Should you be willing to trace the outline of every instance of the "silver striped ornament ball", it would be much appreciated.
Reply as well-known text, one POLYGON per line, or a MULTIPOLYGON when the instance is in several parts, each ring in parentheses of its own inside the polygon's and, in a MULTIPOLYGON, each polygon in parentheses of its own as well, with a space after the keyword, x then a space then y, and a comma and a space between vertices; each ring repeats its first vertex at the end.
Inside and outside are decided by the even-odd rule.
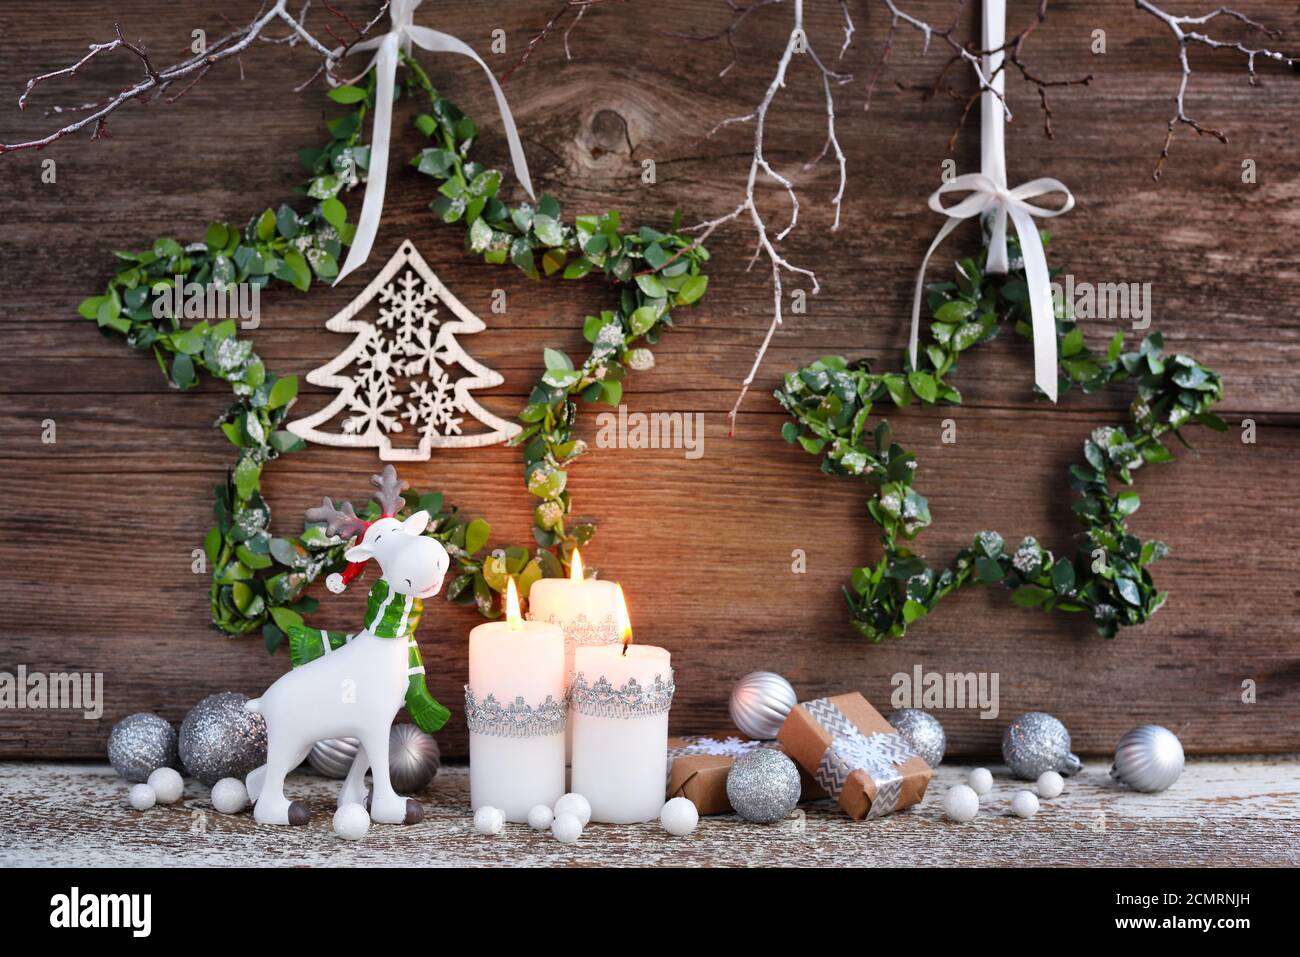
POLYGON ((1166 728, 1156 725, 1142 725, 1127 732, 1118 742, 1111 774, 1114 779, 1138 791, 1152 793, 1166 790, 1180 777, 1184 766, 1184 752, 1178 737, 1166 728))
MULTIPOLYGON (((399 723, 392 726, 390 733, 389 768, 392 786, 401 793, 414 793, 426 787, 434 778, 440 768, 440 749, 435 739, 411 723, 399 723)), ((346 777, 359 749, 359 741, 353 737, 324 739, 316 743, 308 754, 308 764, 323 776, 338 779, 346 777)))
POLYGON ((913 708, 905 708, 894 712, 888 719, 889 724, 896 729, 918 755, 933 769, 941 763, 946 750, 946 735, 940 722, 927 711, 913 708))
POLYGON ((781 726, 797 702, 795 691, 788 681, 780 675, 765 671, 749 673, 738 681, 731 692, 729 708, 733 723, 747 737, 759 740, 774 740, 781 726))
POLYGON ((1034 781, 1045 771, 1055 771, 1067 776, 1082 770, 1082 761, 1070 751, 1071 743, 1069 732, 1057 718, 1042 712, 1029 712, 1015 719, 1004 732, 1002 743, 1002 756, 1015 777, 1034 781))

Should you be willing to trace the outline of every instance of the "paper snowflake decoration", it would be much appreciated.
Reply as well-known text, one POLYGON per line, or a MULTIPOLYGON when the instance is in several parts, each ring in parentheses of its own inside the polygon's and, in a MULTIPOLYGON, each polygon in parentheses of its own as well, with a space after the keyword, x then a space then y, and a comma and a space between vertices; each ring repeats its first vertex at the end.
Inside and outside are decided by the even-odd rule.
POLYGON ((354 334, 353 342, 331 361, 307 374, 308 383, 338 390, 338 395, 324 409, 288 424, 288 431, 308 441, 331 446, 377 448, 382 461, 428 461, 432 449, 477 447, 502 442, 518 434, 522 427, 497 417, 479 405, 471 392, 502 384, 503 376, 477 362, 460 344, 456 336, 480 332, 487 327, 447 289, 407 239, 371 283, 343 309, 326 322, 327 331, 354 334), (390 436, 408 429, 419 441, 395 446, 390 436), (486 425, 489 431, 464 432, 467 417, 486 425), (374 303, 377 314, 373 321, 360 317, 374 303), (324 430, 334 420, 337 431, 324 430), (465 373, 453 379, 455 368, 465 373))

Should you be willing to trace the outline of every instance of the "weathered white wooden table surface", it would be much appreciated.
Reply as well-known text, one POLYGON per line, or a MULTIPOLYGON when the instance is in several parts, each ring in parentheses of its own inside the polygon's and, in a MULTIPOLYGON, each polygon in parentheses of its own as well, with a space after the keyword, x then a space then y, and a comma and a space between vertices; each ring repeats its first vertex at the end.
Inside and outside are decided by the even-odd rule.
POLYGON ((249 813, 226 817, 212 810, 207 788, 187 779, 183 802, 136 813, 126 803, 126 786, 107 766, 91 764, 0 763, 0 865, 69 866, 189 865, 643 866, 1104 865, 1295 865, 1300 863, 1300 758, 1286 757, 1195 759, 1171 791, 1145 796, 1112 785, 1106 763, 1094 760, 1031 820, 1010 815, 1010 796, 1021 786, 994 765, 995 787, 974 823, 958 826, 942 819, 940 797, 945 787, 964 780, 968 767, 941 766, 921 807, 871 822, 851 822, 827 801, 808 803, 792 819, 774 826, 752 825, 732 815, 707 817, 690 838, 671 838, 658 825, 589 827, 578 844, 565 846, 523 825, 510 825, 495 839, 474 834, 469 820, 467 768, 447 767, 420 796, 427 808, 424 823, 409 827, 376 826, 360 843, 346 843, 331 834, 330 820, 339 783, 299 772, 285 790, 308 800, 314 818, 306 827, 274 829, 255 825, 249 813))

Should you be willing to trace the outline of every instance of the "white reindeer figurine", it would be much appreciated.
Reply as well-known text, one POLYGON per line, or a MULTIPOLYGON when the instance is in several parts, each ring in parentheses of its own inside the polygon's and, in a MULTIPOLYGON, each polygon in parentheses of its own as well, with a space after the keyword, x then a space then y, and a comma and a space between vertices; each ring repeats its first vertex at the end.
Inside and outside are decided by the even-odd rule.
POLYGON ((421 803, 398 795, 390 784, 389 743, 391 725, 404 700, 416 724, 429 733, 443 726, 450 712, 429 696, 414 632, 422 613, 423 600, 439 592, 450 560, 441 543, 423 535, 431 516, 422 510, 401 521, 394 517, 403 506, 403 489, 391 464, 370 479, 383 516, 369 523, 361 519, 347 502, 340 511, 328 499, 306 513, 309 521, 324 521, 330 534, 358 540, 344 553, 350 564, 344 573, 329 575, 326 587, 339 594, 372 557, 379 563, 382 575, 370 591, 364 629, 350 636, 301 627, 288 629, 294 669, 274 682, 261 697, 247 702, 246 709, 264 715, 267 724, 268 762, 247 775, 247 791, 255 804, 254 817, 260 824, 306 824, 311 815, 303 801, 288 801, 283 792, 285 775, 301 763, 317 740, 343 736, 359 738, 360 746, 340 793, 337 805, 366 802, 366 769, 373 771, 373 791, 369 809, 373 822, 410 825, 423 819, 421 803))

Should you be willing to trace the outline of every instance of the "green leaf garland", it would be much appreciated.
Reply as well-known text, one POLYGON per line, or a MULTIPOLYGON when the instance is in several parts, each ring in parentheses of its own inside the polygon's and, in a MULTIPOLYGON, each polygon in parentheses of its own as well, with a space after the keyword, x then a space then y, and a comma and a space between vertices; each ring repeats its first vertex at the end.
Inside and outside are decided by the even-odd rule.
MULTIPOLYGON (((230 318, 213 326, 201 319, 188 326, 169 309, 175 280, 227 288, 241 282, 263 287, 279 281, 302 291, 338 275, 341 252, 355 233, 339 196, 360 183, 369 165, 369 148, 359 140, 376 95, 373 73, 356 84, 332 89, 330 99, 354 109, 328 122, 331 139, 323 148, 300 150, 299 158, 312 174, 302 190, 314 203, 302 214, 287 205, 265 210, 243 227, 214 222, 202 241, 183 246, 171 238, 158 239, 147 251, 114 253, 124 264, 102 294, 83 300, 79 313, 138 350, 150 350, 174 388, 191 389, 202 371, 230 385, 236 398, 218 424, 239 454, 224 483, 216 487, 215 524, 203 542, 212 573, 212 621, 223 633, 241 635, 260 629, 270 652, 284 643, 285 632, 319 606, 305 591, 320 575, 343 566, 346 543, 310 525, 297 537, 275 537, 271 531, 271 510, 261 493, 261 473, 268 462, 305 446, 282 426, 298 389, 296 377, 272 375, 230 318)), ((544 194, 536 205, 508 206, 497 197, 502 175, 469 159, 478 128, 456 106, 438 93, 419 64, 404 55, 403 93, 428 105, 413 123, 431 142, 411 163, 439 186, 430 208, 444 223, 464 223, 467 246, 492 264, 512 263, 528 276, 577 280, 595 272, 617 287, 615 307, 584 319, 583 331, 592 351, 579 365, 559 350, 545 349, 545 369, 519 416, 524 428, 512 443, 522 447, 525 485, 540 501, 534 511, 533 545, 488 547, 492 528, 481 518, 466 518, 438 492, 405 494, 406 510, 425 509, 433 516, 427 533, 444 543, 456 564, 445 592, 449 601, 475 605, 486 618, 500 615, 498 595, 513 576, 524 595, 537 578, 563 576, 573 548, 590 540, 596 528, 589 522, 573 522, 567 470, 589 447, 573 434, 580 402, 619 405, 626 371, 653 365, 650 348, 673 323, 673 310, 697 303, 707 289, 707 250, 679 232, 676 219, 667 233, 646 227, 622 233, 618 211, 564 221, 558 201, 544 194)), ((357 514, 376 518, 378 508, 371 502, 357 514)))
POLYGON ((925 498, 912 487, 916 458, 892 440, 887 420, 868 428, 871 411, 886 401, 903 408, 915 398, 923 405, 960 404, 961 396, 947 381, 961 354, 990 339, 1007 323, 1029 339, 1028 298, 1023 269, 996 278, 985 275, 983 259, 958 262, 955 281, 927 286, 931 341, 917 354, 921 368, 873 374, 867 361, 828 356, 786 376, 775 396, 793 419, 782 427, 785 439, 820 457, 823 473, 859 477, 877 490, 867 509, 881 533, 882 555, 875 564, 854 569, 844 589, 854 627, 871 641, 904 636, 909 625, 934 610, 943 597, 969 584, 1002 584, 1018 606, 1089 615, 1101 636, 1113 637, 1121 627, 1143 624, 1165 601, 1166 593, 1157 591, 1147 566, 1169 552, 1157 539, 1143 542, 1129 532, 1127 521, 1140 505, 1131 474, 1143 464, 1165 462, 1174 457, 1162 439, 1171 433, 1184 443, 1181 428, 1194 422, 1222 431, 1227 427, 1210 409, 1223 397, 1220 376, 1186 355, 1165 353, 1161 333, 1146 335, 1135 351, 1123 352, 1123 332, 1115 334, 1101 354, 1087 347, 1081 327, 1070 317, 1057 318, 1060 395, 1076 384, 1087 394, 1128 378, 1138 385, 1127 425, 1098 427, 1083 443, 1084 463, 1069 467, 1069 485, 1080 496, 1073 506, 1084 527, 1074 556, 1057 557, 1030 536, 1011 549, 995 531, 982 531, 944 568, 932 567, 906 545, 933 521, 925 498))

